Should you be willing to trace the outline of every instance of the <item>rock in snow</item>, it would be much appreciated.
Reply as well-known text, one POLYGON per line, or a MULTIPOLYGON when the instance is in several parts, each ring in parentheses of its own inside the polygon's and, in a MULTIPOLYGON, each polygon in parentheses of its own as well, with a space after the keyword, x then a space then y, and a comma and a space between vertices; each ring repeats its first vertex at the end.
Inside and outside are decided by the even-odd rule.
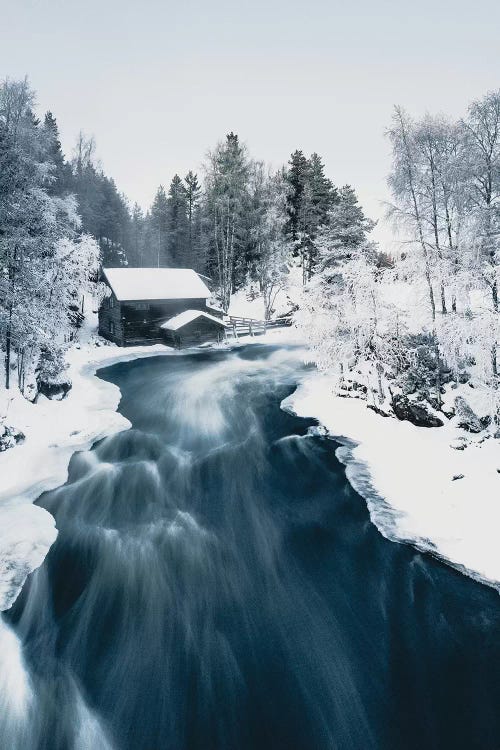
POLYGON ((7 450, 24 441, 25 437, 24 433, 16 428, 5 425, 0 425, 0 452, 7 450))
POLYGON ((39 393, 52 400, 60 400, 66 397, 73 384, 69 381, 59 383, 40 380, 37 383, 39 393))
POLYGON ((421 404, 410 401, 407 396, 400 394, 395 394, 392 401, 392 406, 395 416, 400 420, 404 420, 408 421, 416 426, 423 427, 439 427, 444 425, 443 421, 432 414, 421 404))
POLYGON ((455 400, 455 408, 458 419, 458 426, 472 433, 479 433, 485 428, 481 420, 462 396, 457 396, 455 400))
POLYGON ((467 442, 462 438, 460 437, 450 442, 450 447, 455 450, 464 450, 467 446, 467 442))

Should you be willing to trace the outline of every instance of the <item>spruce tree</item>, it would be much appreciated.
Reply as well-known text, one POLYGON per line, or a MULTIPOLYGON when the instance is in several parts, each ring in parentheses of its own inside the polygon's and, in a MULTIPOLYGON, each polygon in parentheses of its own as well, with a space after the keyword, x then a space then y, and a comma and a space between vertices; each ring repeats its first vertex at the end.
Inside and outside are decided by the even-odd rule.
POLYGON ((172 265, 168 249, 169 215, 169 209, 168 200, 163 185, 160 185, 157 191, 151 207, 150 217, 152 240, 152 254, 154 257, 154 265, 161 267, 167 267, 172 265))
POLYGON ((131 224, 131 239, 129 260, 129 264, 135 267, 142 267, 146 265, 144 261, 144 246, 145 224, 145 218, 141 208, 138 203, 135 203, 132 209, 130 224, 131 224))
POLYGON ((174 265, 182 267, 188 265, 188 205, 186 191, 183 182, 180 177, 176 174, 173 178, 170 185, 168 195, 168 251, 174 265))
POLYGON ((326 224, 328 220, 328 211, 333 204, 338 201, 338 194, 331 181, 325 176, 323 163, 321 158, 317 153, 313 153, 309 160, 308 180, 310 185, 311 193, 311 223, 314 236, 319 227, 326 224))
POLYGON ((286 230, 294 242, 298 242, 304 230, 304 218, 307 213, 305 203, 307 198, 306 187, 308 182, 309 164, 307 159, 301 150, 296 150, 291 156, 289 162, 289 167, 287 171, 287 178, 290 188, 288 192, 287 205, 288 220, 286 230))
POLYGON ((287 203, 288 221, 285 228, 285 233, 295 244, 295 255, 300 256, 303 273, 303 282, 306 283, 310 278, 317 259, 317 250, 315 241, 319 228, 328 223, 329 210, 338 200, 338 195, 332 183, 324 174, 324 166, 320 156, 314 152, 308 160, 301 151, 297 150, 291 156, 287 173, 287 179, 289 186, 287 203))
POLYGON ((211 270, 219 285, 221 302, 224 310, 228 310, 235 280, 235 269, 238 265, 237 259, 242 247, 242 240, 241 236, 247 191, 250 165, 245 146, 241 144, 237 135, 232 132, 226 136, 225 141, 219 143, 213 152, 209 154, 209 162, 207 166, 207 213, 210 218, 212 243, 211 248, 211 270))
POLYGON ((190 170, 184 179, 186 192, 188 231, 187 248, 189 262, 189 266, 200 270, 204 265, 201 255, 201 233, 202 229, 201 218, 201 187, 199 183, 197 175, 190 170))
POLYGON ((47 156, 49 160, 53 165, 52 181, 48 189, 50 194, 60 196, 68 194, 72 188, 72 175, 70 166, 66 161, 62 149, 59 137, 59 132, 57 122, 52 113, 49 111, 45 114, 43 126, 43 134, 47 156))

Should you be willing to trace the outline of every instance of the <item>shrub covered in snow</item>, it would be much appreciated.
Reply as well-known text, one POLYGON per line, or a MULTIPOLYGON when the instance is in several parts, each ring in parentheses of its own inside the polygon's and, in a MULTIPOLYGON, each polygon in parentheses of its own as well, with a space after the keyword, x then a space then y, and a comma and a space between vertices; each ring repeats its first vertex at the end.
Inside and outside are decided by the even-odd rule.
POLYGON ((0 422, 0 452, 4 451, 15 446, 15 445, 24 441, 25 437, 23 433, 15 428, 7 425, 0 422))

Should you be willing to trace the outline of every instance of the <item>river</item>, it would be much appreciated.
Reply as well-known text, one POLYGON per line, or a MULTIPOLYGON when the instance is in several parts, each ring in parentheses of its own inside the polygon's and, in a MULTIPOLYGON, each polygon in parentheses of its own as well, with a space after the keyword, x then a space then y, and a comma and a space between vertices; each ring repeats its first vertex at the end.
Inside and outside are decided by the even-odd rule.
POLYGON ((72 457, 67 484, 41 496, 38 503, 55 516, 60 535, 41 568, 31 575, 14 607, 5 615, 10 692, 0 700, 0 746, 4 750, 367 750, 497 750, 500 745, 500 627, 498 594, 410 547, 385 540, 370 522, 365 502, 346 481, 344 468, 335 455, 336 443, 320 434, 312 420, 297 418, 279 408, 305 370, 297 349, 256 344, 227 352, 215 350, 139 360, 102 369, 99 376, 118 385, 123 395, 119 409, 133 426, 72 457))

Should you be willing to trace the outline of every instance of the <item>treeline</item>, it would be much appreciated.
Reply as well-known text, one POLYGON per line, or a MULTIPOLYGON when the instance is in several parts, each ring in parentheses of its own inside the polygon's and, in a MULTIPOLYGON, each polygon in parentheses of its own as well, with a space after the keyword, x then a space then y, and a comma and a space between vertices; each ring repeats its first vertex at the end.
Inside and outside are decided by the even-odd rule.
MULTIPOLYGON (((314 153, 308 159, 300 150, 293 153, 286 167, 272 175, 261 161, 251 158, 246 147, 234 133, 229 133, 208 155, 202 169, 203 178, 191 170, 183 178, 175 174, 167 188, 160 184, 149 209, 145 213, 136 202, 130 210, 125 197, 119 194, 113 182, 103 174, 96 161, 94 140, 80 136, 72 163, 67 165, 59 148, 55 154, 61 189, 74 193, 77 199, 84 229, 98 240, 104 265, 121 265, 155 267, 190 267, 213 278, 224 307, 228 306, 231 293, 251 280, 262 284, 262 265, 269 266, 267 254, 276 255, 278 239, 284 245, 278 253, 280 257, 288 251, 302 263, 304 282, 311 276, 317 257, 315 241, 318 228, 328 222, 329 210, 339 199, 339 192, 327 177, 320 156, 314 153)), ((53 115, 48 115, 54 135, 53 142, 60 143, 53 115)))
POLYGON ((167 189, 160 184, 149 209, 145 213, 137 203, 130 207, 126 197, 119 192, 113 180, 105 174, 97 159, 95 140, 80 133, 71 159, 67 160, 62 151, 57 121, 49 111, 41 124, 34 117, 33 124, 44 133, 48 157, 52 163, 49 193, 62 199, 74 195, 78 209, 81 231, 94 237, 99 247, 103 266, 190 267, 210 277, 224 310, 228 308, 231 294, 250 281, 257 282, 268 304, 265 308, 270 315, 273 296, 282 282, 289 259, 294 258, 302 267, 304 283, 309 279, 317 261, 316 239, 319 228, 328 224, 330 209, 341 200, 342 194, 327 177, 321 157, 314 152, 308 159, 299 149, 292 154, 287 166, 272 174, 261 161, 251 158, 246 147, 234 133, 230 133, 210 151, 202 168, 203 179, 191 169, 182 179, 178 174, 173 176, 167 189))
POLYGON ((286 282, 290 264, 301 265, 305 283, 317 267, 320 231, 329 225, 331 210, 357 201, 351 188, 337 189, 327 177, 319 154, 308 156, 295 150, 286 166, 272 173, 261 161, 252 158, 236 134, 230 133, 208 153, 200 176, 191 170, 183 178, 174 174, 167 189, 160 185, 150 208, 144 213, 136 203, 133 208, 98 162, 94 139, 80 134, 70 159, 63 153, 56 117, 49 111, 40 120, 35 113, 35 95, 27 81, 6 81, 0 85, 0 345, 5 357, 5 384, 9 388, 14 371, 21 391, 32 395, 43 378, 58 378, 64 367, 64 351, 82 320, 83 296, 103 293, 97 283, 99 266, 189 266, 210 277, 215 295, 227 312, 233 292, 253 281, 264 298, 266 318, 271 316, 276 295, 286 282))
POLYGON ((287 251, 302 264, 304 283, 311 275, 317 256, 315 241, 319 227, 328 223, 329 209, 340 200, 340 193, 326 176, 322 158, 314 152, 308 159, 299 149, 292 154, 287 166, 272 174, 261 161, 251 158, 246 147, 234 133, 230 133, 210 151, 202 168, 202 177, 190 170, 183 178, 174 174, 167 188, 160 184, 149 209, 145 213, 137 203, 130 207, 128 200, 104 172, 97 158, 95 140, 80 133, 71 159, 66 159, 61 147, 57 121, 50 111, 40 124, 33 115, 33 123, 44 133, 48 157, 52 163, 49 193, 60 198, 75 196, 81 223, 81 231, 94 237, 99 247, 104 266, 191 267, 211 277, 223 304, 226 309, 231 293, 251 280, 266 285, 263 277, 269 270, 269 252, 273 257, 273 273, 287 251))
POLYGON ((99 291, 96 282, 100 257, 98 245, 92 237, 83 230, 76 199, 61 179, 70 181, 72 176, 60 154, 60 148, 55 137, 55 123, 49 115, 41 123, 34 114, 34 95, 26 81, 14 82, 6 81, 0 87, 0 344, 5 356, 5 387, 10 388, 12 376, 16 375, 20 391, 32 397, 36 392, 36 384, 58 376, 65 367, 63 355, 66 346, 82 319, 82 299, 85 294, 99 291))
POLYGON ((301 318, 322 367, 338 374, 339 383, 362 379, 364 388, 377 394, 376 403, 382 407, 389 397, 393 407, 403 399, 406 410, 412 408, 410 401, 421 401, 441 410, 446 383, 466 384, 466 398, 456 399, 455 409, 474 432, 482 429, 480 420, 472 420, 466 401, 472 399, 479 404, 486 421, 499 422, 500 400, 498 355, 500 332, 498 293, 500 278, 500 92, 494 92, 471 104, 466 115, 458 121, 429 115, 415 122, 400 108, 396 108, 388 136, 392 145, 393 161, 389 182, 394 200, 387 213, 397 226, 401 245, 401 255, 386 269, 368 235, 372 225, 352 203, 347 212, 333 206, 328 224, 318 233, 316 267, 304 295, 301 318))

